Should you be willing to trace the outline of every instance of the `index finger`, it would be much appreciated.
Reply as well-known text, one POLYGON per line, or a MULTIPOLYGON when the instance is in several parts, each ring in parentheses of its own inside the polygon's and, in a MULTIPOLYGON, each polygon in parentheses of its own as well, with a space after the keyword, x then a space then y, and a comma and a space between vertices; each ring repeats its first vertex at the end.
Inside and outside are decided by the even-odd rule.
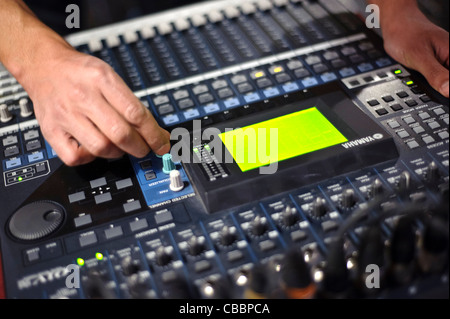
POLYGON ((159 126, 157 122, 150 112, 133 93, 119 76, 115 73, 113 73, 110 78, 105 80, 101 86, 101 91, 105 99, 123 116, 125 120, 137 130, 144 140, 156 154, 163 155, 170 151, 170 134, 159 126))

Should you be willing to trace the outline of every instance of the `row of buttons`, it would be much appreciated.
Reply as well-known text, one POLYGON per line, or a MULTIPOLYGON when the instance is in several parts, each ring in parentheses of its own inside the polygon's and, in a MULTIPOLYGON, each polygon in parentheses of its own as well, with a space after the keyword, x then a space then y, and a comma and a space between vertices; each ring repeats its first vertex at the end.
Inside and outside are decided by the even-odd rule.
MULTIPOLYGON (((355 67, 350 61, 355 58, 355 54, 349 55, 356 51, 358 47, 367 48, 371 46, 364 42, 359 42, 354 44, 344 46, 268 65, 258 67, 238 73, 234 73, 185 87, 181 87, 172 91, 151 95, 147 104, 152 106, 156 112, 157 117, 162 118, 164 126, 171 126, 186 121, 220 112, 232 108, 291 92, 314 86, 341 78, 372 70, 376 67, 384 66, 392 62, 387 58, 378 60, 376 65, 364 61, 355 67), (339 65, 339 70, 333 67, 339 65)), ((367 54, 358 50, 357 56, 367 61, 367 54)))

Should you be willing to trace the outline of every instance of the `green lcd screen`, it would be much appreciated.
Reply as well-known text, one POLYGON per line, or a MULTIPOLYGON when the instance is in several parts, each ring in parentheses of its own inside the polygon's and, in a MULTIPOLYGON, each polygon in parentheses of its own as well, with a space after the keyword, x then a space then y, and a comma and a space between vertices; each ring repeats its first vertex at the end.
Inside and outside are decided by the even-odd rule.
POLYGON ((308 109, 283 116, 220 134, 220 138, 243 173, 248 171, 278 162, 347 142, 348 140, 319 110, 316 106, 308 109))

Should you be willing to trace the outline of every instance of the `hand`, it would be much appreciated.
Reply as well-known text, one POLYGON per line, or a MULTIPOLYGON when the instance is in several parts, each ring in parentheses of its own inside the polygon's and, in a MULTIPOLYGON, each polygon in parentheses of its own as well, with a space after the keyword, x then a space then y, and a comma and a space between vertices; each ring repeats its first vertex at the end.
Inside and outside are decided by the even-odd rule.
POLYGON ((382 11, 382 25, 385 48, 388 54, 393 58, 402 64, 421 73, 427 80, 433 88, 447 98, 449 97, 449 36, 448 32, 429 21, 425 15, 420 12, 418 8, 415 7, 406 12, 398 11, 391 14, 382 11))
POLYGON ((109 65, 94 57, 83 54, 67 47, 61 47, 56 58, 44 60, 30 72, 32 79, 27 79, 28 86, 27 90, 34 104, 35 113, 44 136, 57 153, 61 160, 70 166, 85 164, 92 161, 97 157, 108 158, 118 158, 127 153, 139 158, 145 157, 152 150, 160 156, 170 151, 170 134, 159 126, 151 114, 109 65))

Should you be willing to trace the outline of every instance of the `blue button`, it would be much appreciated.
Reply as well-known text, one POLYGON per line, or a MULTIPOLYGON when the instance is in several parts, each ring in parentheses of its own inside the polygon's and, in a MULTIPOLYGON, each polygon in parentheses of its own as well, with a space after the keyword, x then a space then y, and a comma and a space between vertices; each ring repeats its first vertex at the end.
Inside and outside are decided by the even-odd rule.
POLYGON ((321 76, 322 81, 324 82, 328 82, 333 81, 337 79, 337 76, 333 73, 329 72, 327 73, 326 73, 322 75, 321 76))
POLYGON ((354 75, 356 72, 351 68, 344 68, 339 71, 339 72, 342 77, 346 77, 354 75))
POLYGON ((392 61, 388 58, 381 58, 377 60, 376 63, 378 67, 382 67, 387 66, 392 64, 392 61))
POLYGON ((17 167, 22 165, 22 162, 20 158, 15 158, 17 159, 14 159, 6 161, 6 169, 9 169, 17 167))
POLYGON ((319 84, 317 79, 313 77, 309 77, 307 78, 303 80, 302 79, 302 83, 305 87, 309 87, 314 86, 319 84))
POLYGON ((268 98, 275 96, 280 95, 280 90, 279 92, 278 88, 270 88, 266 90, 263 91, 264 95, 268 98))
POLYGON ((286 92, 290 92, 299 90, 299 88, 298 84, 293 82, 294 83, 290 83, 283 85, 283 90, 286 92))
POLYGON ((359 65, 358 66, 358 70, 359 68, 360 72, 367 72, 373 70, 373 66, 369 63, 363 63, 359 65))
POLYGON ((240 103, 238 99, 237 98, 234 98, 224 101, 224 103, 226 107, 226 108, 230 108, 235 107, 240 105, 240 103))
POLYGON ((44 158, 44 154, 42 152, 38 152, 30 155, 28 155, 28 162, 30 163, 43 160, 44 158))
POLYGON ((169 125, 174 124, 180 121, 178 116, 176 115, 170 115, 165 117, 164 116, 163 120, 166 125, 169 125))
POLYGON ((183 113, 185 117, 185 118, 189 120, 190 119, 199 117, 200 115, 199 111, 195 109, 193 109, 188 111, 187 111, 183 113))
POLYGON ((261 99, 258 93, 251 93, 244 96, 244 97, 247 103, 248 103, 260 100, 261 99))
POLYGON ((206 113, 212 113, 220 111, 220 108, 218 104, 211 104, 209 105, 204 107, 205 114, 206 113))

